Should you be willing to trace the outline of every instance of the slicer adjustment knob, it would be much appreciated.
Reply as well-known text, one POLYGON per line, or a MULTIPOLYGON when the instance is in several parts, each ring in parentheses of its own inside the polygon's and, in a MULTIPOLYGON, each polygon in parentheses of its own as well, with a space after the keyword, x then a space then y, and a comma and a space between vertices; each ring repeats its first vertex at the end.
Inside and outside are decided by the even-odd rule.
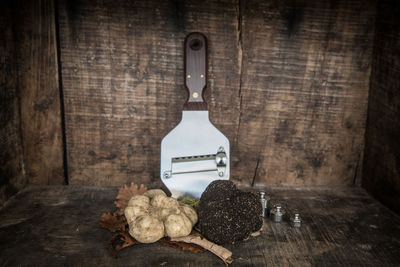
POLYGON ((226 153, 223 147, 219 147, 219 148, 216 154, 215 155, 215 160, 217 168, 217 170, 219 177, 223 177, 225 174, 227 159, 226 153))
POLYGON ((226 154, 226 153, 221 151, 217 153, 215 159, 217 166, 226 166, 227 159, 226 154))

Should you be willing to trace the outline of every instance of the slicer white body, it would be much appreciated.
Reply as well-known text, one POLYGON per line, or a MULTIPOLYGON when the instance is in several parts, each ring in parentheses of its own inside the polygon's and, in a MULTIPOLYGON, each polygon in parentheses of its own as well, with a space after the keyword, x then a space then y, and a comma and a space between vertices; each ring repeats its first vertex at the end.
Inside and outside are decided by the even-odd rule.
POLYGON ((228 180, 230 172, 230 154, 229 141, 209 120, 208 111, 183 111, 182 116, 182 121, 170 132, 164 137, 161 143, 161 162, 160 175, 161 179, 175 198, 186 195, 199 198, 205 189, 212 181, 221 179, 228 180), (222 151, 225 156, 223 169, 219 169, 218 164, 218 154, 216 159, 212 159, 218 151, 222 151), (186 157, 182 162, 176 163, 176 158, 186 157), (201 161, 196 159, 202 158, 201 161))

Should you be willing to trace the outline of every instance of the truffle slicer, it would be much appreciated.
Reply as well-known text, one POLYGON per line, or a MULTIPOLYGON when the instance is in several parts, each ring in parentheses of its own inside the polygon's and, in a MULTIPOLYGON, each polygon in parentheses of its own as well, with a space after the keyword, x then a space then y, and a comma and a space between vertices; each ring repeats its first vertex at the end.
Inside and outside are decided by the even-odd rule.
POLYGON ((203 97, 203 93, 206 86, 207 70, 207 41, 205 36, 200 33, 191 33, 186 37, 184 46, 185 48, 185 86, 189 93, 189 96, 182 112, 182 119, 180 123, 164 137, 161 143, 161 157, 160 176, 162 181, 171 192, 173 197, 189 196, 200 198, 202 193, 211 182, 215 180, 229 180, 230 166, 230 148, 229 141, 210 121, 206 103, 203 97))

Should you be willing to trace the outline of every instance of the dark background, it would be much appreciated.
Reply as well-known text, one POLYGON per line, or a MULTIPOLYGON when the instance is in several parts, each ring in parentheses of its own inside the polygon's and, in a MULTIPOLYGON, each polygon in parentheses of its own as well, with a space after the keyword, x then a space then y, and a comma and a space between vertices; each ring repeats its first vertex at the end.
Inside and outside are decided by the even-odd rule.
POLYGON ((161 139, 180 121, 181 111, 186 95, 183 85, 183 39, 191 31, 200 31, 208 37, 209 47, 208 85, 205 96, 209 106, 211 120, 231 141, 231 179, 241 185, 302 186, 363 186, 378 199, 396 211, 400 212, 400 81, 400 3, 394 0, 244 1, 15 1, 1 1, 0 27, 0 204, 29 184, 66 184, 116 186, 132 181, 139 183, 159 183, 159 156, 161 139))

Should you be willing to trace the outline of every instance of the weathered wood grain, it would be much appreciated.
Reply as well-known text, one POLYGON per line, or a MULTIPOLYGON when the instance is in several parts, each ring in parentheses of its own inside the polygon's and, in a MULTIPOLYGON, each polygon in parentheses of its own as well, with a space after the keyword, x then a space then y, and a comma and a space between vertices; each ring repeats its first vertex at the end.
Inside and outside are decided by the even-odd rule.
POLYGON ((183 42, 186 34, 199 30, 209 38, 209 83, 205 93, 206 102, 208 103, 212 121, 233 139, 234 133, 228 129, 236 129, 237 113, 235 107, 238 102, 237 92, 239 83, 237 57, 236 7, 232 1, 215 1, 60 1, 59 6, 60 38, 63 85, 65 100, 65 111, 69 177, 71 184, 100 185, 119 185, 132 180, 138 183, 159 180, 160 141, 180 121, 181 113, 187 94, 183 84, 184 51, 183 42))
POLYGON ((20 105, 18 96, 17 77, 17 70, 15 46, 16 42, 15 37, 15 31, 12 27, 14 23, 12 15, 13 8, 10 1, 2 1, 0 4, 0 92, 0 207, 12 195, 22 188, 26 182, 24 171, 23 157, 21 141, 21 131, 19 123, 20 119, 19 107, 20 105))
POLYGON ((366 130, 365 156, 364 165, 364 172, 362 185, 378 199, 398 213, 400 213, 400 102, 400 24, 399 20, 400 16, 400 3, 397 1, 379 1, 377 8, 376 34, 375 39, 371 77, 369 102, 368 109, 368 122, 366 130))
POLYGON ((54 12, 54 1, 2 1, 1 6, 1 73, 1 116, 0 121, 1 143, 0 147, 1 159, 1 183, 0 204, 6 198, 27 184, 62 184, 64 180, 62 156, 60 101, 58 86, 58 77, 54 12))
POLYGON ((21 126, 24 163, 28 184, 64 184, 62 131, 61 127, 60 100, 58 76, 56 33, 54 1, 45 0, 43 1, 17 1, 16 11, 17 17, 16 30, 18 42, 15 44, 18 50, 18 88, 20 95, 21 126))
MULTIPOLYGON (((17 194, 0 212, 0 266, 160 266, 225 266, 220 259, 208 252, 195 254, 157 244, 141 244, 122 250, 119 259, 113 259, 106 248, 112 234, 98 225, 102 213, 113 209, 113 200, 117 193, 117 188, 79 187, 81 186, 61 186, 31 187, 17 194)), ((261 236, 227 246, 233 253, 233 266, 394 266, 400 265, 400 217, 394 214, 359 188, 295 188, 291 189, 277 188, 267 188, 273 200, 284 202, 289 209, 298 209, 303 219, 303 226, 298 229, 291 228, 286 221, 278 224, 265 220, 261 236)))
POLYGON ((235 146, 238 159, 232 166, 235 178, 247 184, 306 185, 349 185, 360 182, 368 93, 375 15, 375 1, 338 1, 334 0, 318 1, 300 1, 241 1, 241 41, 243 53, 240 89, 240 116, 235 146))
POLYGON ((159 151, 161 138, 179 122, 181 109, 186 96, 183 86, 183 40, 187 33, 194 31, 204 32, 209 40, 209 81, 205 96, 209 106, 211 119, 219 129, 228 136, 232 144, 232 179, 243 184, 320 185, 344 185, 359 184, 362 164, 364 135, 375 16, 375 0, 367 2, 358 0, 346 1, 275 1, 271 2, 249 1, 159 1, 132 2, 122 1, 61 1, 59 5, 62 70, 66 109, 66 128, 70 183, 93 185, 119 185, 128 181, 147 182, 159 179, 159 151))

